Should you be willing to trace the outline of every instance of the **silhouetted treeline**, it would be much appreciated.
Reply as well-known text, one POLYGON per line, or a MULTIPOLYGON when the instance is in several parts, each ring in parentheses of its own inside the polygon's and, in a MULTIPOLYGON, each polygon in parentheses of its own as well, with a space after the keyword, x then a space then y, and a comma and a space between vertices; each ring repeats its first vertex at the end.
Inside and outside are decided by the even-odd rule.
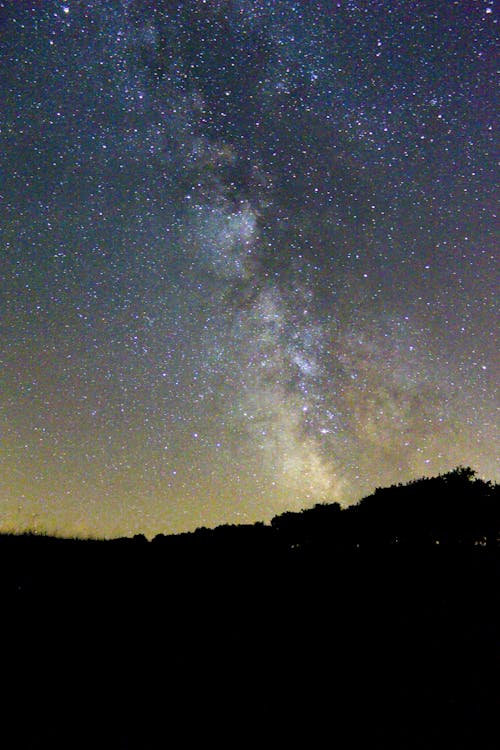
MULTIPOLYGON (((259 523, 253 525, 221 526, 214 529, 201 528, 192 533, 178 535, 174 543, 180 546, 191 543, 207 550, 227 549, 237 554, 253 550, 268 551, 272 549, 326 549, 393 544, 405 545, 454 544, 495 546, 500 534, 500 485, 476 478, 474 471, 467 467, 459 467, 453 471, 431 478, 422 478, 409 483, 380 488, 357 504, 344 509, 337 503, 321 504, 299 512, 286 512, 273 518, 269 527, 259 523)), ((173 539, 159 535, 152 541, 156 544, 172 543, 173 539)))
MULTIPOLYGON (((254 552, 265 553, 287 549, 342 549, 359 546, 452 544, 496 546, 500 536, 500 485, 477 478, 474 471, 468 467, 458 467, 453 471, 431 478, 421 478, 404 485, 400 484, 378 489, 355 505, 342 509, 338 503, 322 504, 297 512, 288 511, 273 518, 269 526, 259 522, 253 524, 223 525, 212 529, 201 527, 194 531, 175 535, 157 535, 152 541, 153 546, 174 553, 185 549, 192 553, 194 549, 215 554, 222 552, 240 556, 254 552)), ((4 549, 21 545, 46 552, 51 545, 59 549, 82 548, 82 540, 70 540, 29 534, 20 536, 6 535, 0 538, 4 549)), ((139 534, 131 539, 125 538, 108 541, 106 545, 117 549, 145 549, 149 542, 144 535, 139 534)), ((103 540, 84 540, 85 547, 102 548, 103 540)))
POLYGON ((154 544, 168 546, 172 549, 190 545, 211 552, 226 550, 234 554, 242 554, 254 551, 266 552, 287 549, 328 549, 392 544, 407 545, 452 544, 493 546, 497 544, 500 530, 500 485, 476 478, 474 471, 467 467, 459 467, 453 471, 431 478, 422 478, 403 485, 380 488, 357 504, 344 509, 337 503, 321 504, 299 512, 286 512, 272 519, 270 526, 259 523, 253 525, 221 526, 214 529, 200 528, 193 532, 170 537, 159 535, 153 540, 154 544))
POLYGON ((2 738, 7 748, 101 748, 122 750, 196 746, 239 747, 245 745, 437 750, 497 749, 499 570, 498 566, 499 486, 477 479, 471 469, 461 468, 441 476, 382 489, 347 510, 331 503, 275 517, 270 524, 227 526, 152 539, 68 540, 32 535, 0 537, 0 631, 3 698, 2 738))

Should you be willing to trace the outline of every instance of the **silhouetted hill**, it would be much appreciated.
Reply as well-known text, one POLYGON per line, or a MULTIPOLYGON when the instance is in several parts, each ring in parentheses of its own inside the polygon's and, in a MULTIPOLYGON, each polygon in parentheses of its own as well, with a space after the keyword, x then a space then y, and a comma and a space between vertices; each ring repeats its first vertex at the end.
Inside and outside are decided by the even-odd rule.
POLYGON ((0 537, 0 591, 5 747, 158 748, 212 743, 234 748, 244 744, 400 748, 496 748, 495 722, 498 694, 498 486, 475 478, 473 471, 461 468, 442 476, 380 490, 347 510, 333 503, 275 517, 270 525, 223 526, 180 535, 100 541, 65 540, 33 535, 0 537))

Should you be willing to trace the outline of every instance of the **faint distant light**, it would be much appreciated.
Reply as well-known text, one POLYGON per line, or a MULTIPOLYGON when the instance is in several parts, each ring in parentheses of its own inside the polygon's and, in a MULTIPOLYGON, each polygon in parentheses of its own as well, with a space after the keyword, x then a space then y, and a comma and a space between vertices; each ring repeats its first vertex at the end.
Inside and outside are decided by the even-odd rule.
POLYGON ((65 14, 69 14, 70 10, 68 6, 63 6, 63 8, 62 9, 65 14))

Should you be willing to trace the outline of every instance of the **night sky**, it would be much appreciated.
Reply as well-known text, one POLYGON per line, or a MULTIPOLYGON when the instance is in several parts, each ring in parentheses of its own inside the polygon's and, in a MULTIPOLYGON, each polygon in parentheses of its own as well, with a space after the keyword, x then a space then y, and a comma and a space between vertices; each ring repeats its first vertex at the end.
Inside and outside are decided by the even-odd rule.
POLYGON ((495 76, 499 27, 493 2, 233 0, 178 2, 17 0, 0 3, 0 529, 101 536, 170 533, 226 523, 249 523, 323 502, 352 503, 380 486, 470 465, 484 478, 499 481, 497 291, 498 103, 495 76))

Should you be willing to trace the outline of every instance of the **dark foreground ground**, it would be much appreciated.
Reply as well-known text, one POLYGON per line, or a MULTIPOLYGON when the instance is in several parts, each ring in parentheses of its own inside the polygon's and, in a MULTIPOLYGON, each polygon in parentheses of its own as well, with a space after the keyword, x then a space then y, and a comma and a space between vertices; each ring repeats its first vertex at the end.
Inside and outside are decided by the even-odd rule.
POLYGON ((273 549, 263 547, 208 550, 194 544, 176 547, 146 542, 81 542, 31 538, 2 537, 0 541, 2 732, 5 748, 165 748, 204 747, 214 740, 217 747, 392 748, 496 749, 498 705, 498 548, 483 546, 403 546, 273 549))

